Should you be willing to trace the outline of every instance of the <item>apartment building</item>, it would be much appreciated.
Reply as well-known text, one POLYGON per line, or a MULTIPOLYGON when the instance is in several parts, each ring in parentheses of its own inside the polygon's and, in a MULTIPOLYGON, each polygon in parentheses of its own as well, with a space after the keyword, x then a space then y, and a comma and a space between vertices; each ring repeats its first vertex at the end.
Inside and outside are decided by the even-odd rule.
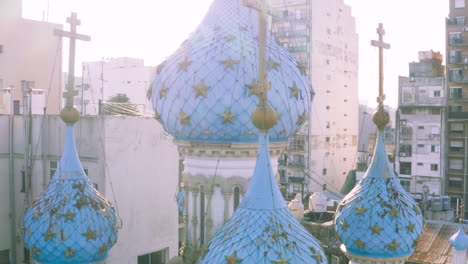
POLYGON ((443 126, 445 118, 445 86, 444 67, 442 63, 443 57, 441 53, 430 51, 420 51, 419 56, 419 62, 409 62, 409 77, 399 76, 399 95, 397 116, 395 169, 399 175, 401 184, 408 192, 417 193, 422 193, 426 192, 437 195, 443 194, 444 176, 443 152, 444 148, 443 139, 443 126))
MULTIPOLYGON (((296 155, 304 155, 305 164, 304 171, 306 186, 309 191, 321 191, 324 184, 332 191, 340 191, 349 171, 355 168, 354 158, 357 154, 358 145, 358 39, 354 18, 351 14, 351 8, 341 0, 322 1, 318 0, 276 0, 272 2, 275 12, 273 19, 273 29, 279 42, 283 44, 297 59, 309 75, 314 92, 314 96, 308 128, 301 131, 307 140, 299 140, 308 146, 303 148, 309 150, 304 153, 290 153, 288 157, 295 154, 292 159, 303 160, 296 155)), ((297 167, 285 169, 285 181, 291 186, 292 190, 298 190, 300 183, 296 178, 301 176, 297 167), (290 182, 288 174, 295 179, 290 182)), ((295 144, 297 142, 294 138, 291 142, 295 144)))

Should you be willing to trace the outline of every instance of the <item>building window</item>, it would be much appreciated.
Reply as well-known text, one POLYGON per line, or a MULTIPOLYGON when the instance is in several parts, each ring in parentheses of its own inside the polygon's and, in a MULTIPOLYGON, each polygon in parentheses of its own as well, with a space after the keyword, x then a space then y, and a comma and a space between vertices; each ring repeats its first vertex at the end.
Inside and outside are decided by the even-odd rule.
POLYGON ((431 152, 438 153, 440 150, 440 146, 438 145, 431 145, 431 152))
POLYGON ((455 0, 454 3, 454 8, 465 8, 465 0, 455 0))
POLYGON ((405 190, 405 191, 410 192, 410 181, 408 180, 400 180, 400 183, 405 190))
POLYGON ((330 142, 330 137, 326 137, 326 141, 327 143, 330 142))
POLYGON ((13 114, 16 115, 20 115, 20 101, 18 100, 14 100, 13 103, 13 114))
POLYGON ((418 162, 417 165, 419 166, 423 166, 423 163, 422 162, 418 162))
POLYGON ((165 264, 167 263, 168 253, 167 254, 168 250, 166 247, 166 249, 140 256, 138 256, 137 264, 165 264))
POLYGON ((448 186, 452 188, 462 188, 463 184, 462 185, 462 180, 463 179, 459 178, 450 177, 448 181, 448 186))
POLYGON ((24 255, 24 259, 23 263, 30 263, 30 252, 28 248, 26 247, 24 247, 23 250, 24 255))
POLYGON ((19 191, 23 192, 26 192, 26 175, 24 170, 22 170, 21 173, 21 190, 19 191))
POLYGON ((417 144, 418 148, 424 148, 424 144, 418 144, 418 146, 417 144))
POLYGON ((449 53, 449 63, 453 64, 457 64, 462 62, 462 51, 460 50, 450 50, 449 53))
POLYGON ((411 157, 412 153, 412 145, 410 144, 400 144, 399 156, 402 157, 411 157))
POLYGON ((464 130, 464 124, 462 123, 450 123, 449 128, 449 132, 452 134, 463 134, 464 130))
POLYGON ((50 178, 52 178, 55 174, 57 170, 58 166, 58 161, 50 161, 49 164, 49 168, 50 178))
POLYGON ((431 164, 431 171, 438 171, 438 164, 431 164))
POLYGON ((456 17, 455 20, 455 24, 460 25, 464 25, 465 23, 465 17, 463 16, 458 16, 460 17, 456 17))
POLYGON ((293 192, 296 193, 300 193, 301 191, 301 186, 299 186, 293 185, 293 192))
POLYGON ((330 110, 330 106, 326 106, 326 110, 330 110))
MULTIPOLYGON (((452 45, 463 44, 463 40, 461 32, 452 32, 450 33, 449 34, 449 44, 452 45)), ((450 71, 454 70, 458 70, 462 71, 462 69, 451 69, 450 71)))
POLYGON ((433 93, 433 97, 440 97, 440 90, 435 90, 433 93))
MULTIPOLYGON (((449 69, 449 81, 452 82, 458 82, 463 81, 464 77, 462 68, 451 68, 453 69, 449 69)), ((462 39, 455 38, 451 38, 450 41, 451 44, 456 43, 458 44, 462 44, 462 39)))
POLYGON ((459 159, 449 159, 449 169, 458 170, 462 170, 463 168, 463 160, 459 159))
POLYGON ((462 97, 462 88, 460 87, 450 87, 450 99, 461 99, 462 97))
POLYGON ((414 112, 413 109, 408 109, 404 108, 400 111, 402 111, 402 114, 406 115, 410 115, 415 113, 414 112))
POLYGON ((0 264, 10 264, 9 257, 10 253, 9 250, 0 250, 0 264))
POLYGON ((432 108, 431 110, 431 114, 434 115, 440 115, 441 110, 438 108, 432 108))
POLYGON ((449 151, 452 152, 463 152, 463 141, 461 140, 451 140, 449 144, 449 151))
POLYGON ((0 54, 4 53, 3 52, 3 45, 0 45, 0 54))
POLYGON ((237 185, 235 188, 234 186, 234 192, 233 190, 234 195, 234 199, 233 204, 234 211, 236 210, 239 205, 240 201, 240 189, 237 185))
POLYGON ((419 128, 420 130, 425 128, 423 127, 425 126, 418 126, 418 130, 419 128))
POLYGON ((400 162, 400 172, 398 173, 406 175, 411 175, 411 162, 400 162))
POLYGON ((327 170, 325 167, 322 171, 322 175, 327 175, 327 170))
POLYGON ((456 112, 461 112, 462 110, 462 106, 460 105, 450 105, 449 108, 449 112, 453 113, 456 112))

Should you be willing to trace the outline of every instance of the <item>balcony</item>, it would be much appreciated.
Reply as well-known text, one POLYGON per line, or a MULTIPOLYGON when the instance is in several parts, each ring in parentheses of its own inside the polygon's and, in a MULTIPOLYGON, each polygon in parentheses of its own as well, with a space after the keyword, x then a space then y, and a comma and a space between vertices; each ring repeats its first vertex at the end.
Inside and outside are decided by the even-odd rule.
POLYGON ((468 65, 468 57, 456 56, 450 56, 449 58, 449 62, 450 64, 461 65, 468 65))
POLYGON ((291 183, 297 183, 301 184, 304 183, 304 177, 288 177, 288 182, 291 183))
POLYGON ((449 112, 448 114, 448 118, 453 119, 468 119, 468 112, 449 112))
POLYGON ((461 38, 451 38, 453 39, 449 39, 449 45, 452 46, 464 46, 468 45, 468 42, 465 41, 461 38))
POLYGON ((447 19, 447 25, 452 26, 461 26, 465 25, 465 18, 463 17, 459 17, 461 18, 451 18, 447 19))

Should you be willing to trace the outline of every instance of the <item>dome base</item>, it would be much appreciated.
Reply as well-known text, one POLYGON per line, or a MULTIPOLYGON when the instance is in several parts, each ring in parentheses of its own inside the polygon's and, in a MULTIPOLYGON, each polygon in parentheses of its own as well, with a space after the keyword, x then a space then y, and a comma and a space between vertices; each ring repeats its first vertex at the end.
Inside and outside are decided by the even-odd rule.
POLYGON ((383 258, 375 257, 369 257, 357 255, 348 252, 346 249, 345 245, 341 244, 340 248, 350 261, 349 263, 352 264, 404 264, 406 260, 408 260, 411 255, 404 256, 398 257, 383 258))

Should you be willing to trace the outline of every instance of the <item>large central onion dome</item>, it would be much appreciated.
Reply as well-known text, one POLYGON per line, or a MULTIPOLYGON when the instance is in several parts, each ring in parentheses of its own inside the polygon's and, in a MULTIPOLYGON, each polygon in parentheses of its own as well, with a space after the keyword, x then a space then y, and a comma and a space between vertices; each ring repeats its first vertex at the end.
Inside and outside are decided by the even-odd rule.
MULTIPOLYGON (((197 29, 182 45, 178 50, 157 68, 157 72, 149 94, 151 98, 156 115, 166 130, 179 141, 208 142, 257 142, 258 131, 251 122, 250 115, 257 104, 260 91, 258 76, 258 12, 245 6, 242 0, 215 0, 204 19, 197 29)), ((286 142, 306 120, 311 102, 311 90, 309 81, 305 73, 306 69, 295 60, 284 47, 277 43, 269 32, 267 38, 267 65, 269 86, 268 95, 268 102, 279 114, 278 124, 270 130, 270 141, 286 142)))

